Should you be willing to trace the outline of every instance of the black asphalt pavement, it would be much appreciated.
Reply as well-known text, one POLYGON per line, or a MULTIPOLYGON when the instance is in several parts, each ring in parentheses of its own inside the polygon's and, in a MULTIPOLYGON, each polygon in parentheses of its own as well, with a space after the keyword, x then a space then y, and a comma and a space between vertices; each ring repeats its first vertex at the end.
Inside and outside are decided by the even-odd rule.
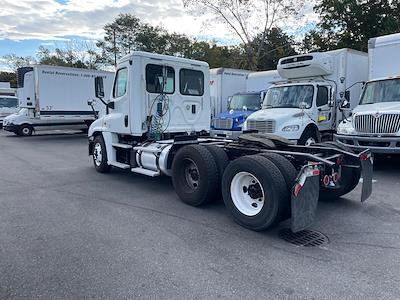
POLYGON ((338 200, 319 202, 317 220, 312 228, 328 235, 330 242, 322 246, 310 248, 294 246, 280 239, 278 233, 288 223, 282 223, 277 228, 261 233, 252 232, 234 223, 221 202, 198 208, 183 204, 175 194, 169 178, 151 178, 123 171, 115 171, 107 175, 97 173, 87 152, 87 139, 85 135, 72 133, 44 134, 21 138, 5 132, 0 132, 0 299, 252 299, 400 299, 400 158, 377 157, 375 166, 373 195, 365 204, 359 203, 360 188, 338 200))

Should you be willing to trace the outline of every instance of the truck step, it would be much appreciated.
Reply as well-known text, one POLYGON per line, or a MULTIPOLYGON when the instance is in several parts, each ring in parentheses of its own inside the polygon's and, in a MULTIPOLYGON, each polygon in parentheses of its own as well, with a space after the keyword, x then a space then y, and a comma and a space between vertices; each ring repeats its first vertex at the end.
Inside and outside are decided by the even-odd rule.
POLYGON ((120 143, 112 143, 112 146, 118 148, 128 149, 132 149, 132 145, 120 143))
POLYGON ((119 167, 117 168, 124 169, 129 169, 131 166, 127 164, 122 163, 115 161, 111 161, 108 163, 112 166, 119 167))
POLYGON ((130 169, 132 172, 141 174, 152 177, 156 177, 161 175, 162 174, 158 171, 155 171, 142 168, 138 167, 130 169))

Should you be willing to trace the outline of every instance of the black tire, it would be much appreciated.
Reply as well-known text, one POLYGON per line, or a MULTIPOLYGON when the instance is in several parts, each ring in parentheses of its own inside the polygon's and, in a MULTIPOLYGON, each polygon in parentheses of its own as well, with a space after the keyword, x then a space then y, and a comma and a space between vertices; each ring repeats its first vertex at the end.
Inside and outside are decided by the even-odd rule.
POLYGON ((23 126, 22 124, 18 130, 18 131, 17 135, 22 136, 31 136, 33 133, 33 127, 31 125, 25 124, 23 126))
MULTIPOLYGON (((222 192, 225 205, 232 215, 234 220, 241 225, 252 230, 257 231, 264 230, 278 223, 283 210, 288 197, 288 192, 284 178, 278 167, 267 158, 257 155, 241 157, 231 162, 226 169, 223 176, 222 185, 222 192), (248 173, 252 175, 259 183, 264 193, 264 202, 260 211, 255 214, 247 214, 240 210, 235 203, 232 196, 231 189, 232 181, 237 179, 239 175, 248 173)), ((248 194, 256 202, 259 194, 252 196, 250 193, 250 188, 258 187, 256 181, 252 181, 249 187, 237 187, 239 195, 241 188, 243 193, 248 194)), ((257 203, 252 203, 251 206, 256 207, 252 205, 257 203)))
POLYGON ((209 150, 213 157, 217 165, 218 173, 218 186, 220 187, 218 190, 218 194, 215 198, 219 200, 222 200, 222 191, 221 187, 222 179, 223 174, 230 161, 229 160, 227 153, 221 148, 217 146, 213 145, 209 145, 205 144, 204 146, 209 150))
POLYGON ((93 143, 93 155, 92 155, 95 168, 99 173, 107 173, 111 171, 111 166, 106 162, 108 161, 106 147, 102 135, 97 135, 94 140, 93 143))
POLYGON ((207 203, 217 198, 220 187, 218 184, 218 177, 219 179, 217 164, 211 152, 205 147, 201 145, 189 145, 183 147, 179 150, 174 158, 172 165, 172 180, 174 188, 178 196, 185 203, 194 206, 199 206, 207 203))
MULTIPOLYGON (((341 186, 337 189, 328 189, 321 187, 319 199, 320 198, 321 200, 326 199, 331 200, 336 199, 350 192, 358 185, 361 175, 361 170, 352 168, 342 168, 342 172, 340 182, 341 186)), ((354 154, 354 151, 350 148, 332 141, 317 144, 318 146, 335 148, 341 150, 354 154)))
POLYGON ((291 197, 292 189, 295 183, 296 178, 299 172, 295 168, 289 160, 283 156, 276 153, 263 153, 259 155, 268 159, 278 167, 282 174, 284 178, 288 192, 288 196, 286 200, 283 204, 282 214, 280 218, 281 221, 288 219, 291 215, 291 197))
POLYGON ((298 144, 301 145, 306 145, 307 141, 310 139, 314 139, 314 140, 317 144, 319 140, 318 137, 318 135, 315 129, 307 128, 303 133, 298 141, 298 144))

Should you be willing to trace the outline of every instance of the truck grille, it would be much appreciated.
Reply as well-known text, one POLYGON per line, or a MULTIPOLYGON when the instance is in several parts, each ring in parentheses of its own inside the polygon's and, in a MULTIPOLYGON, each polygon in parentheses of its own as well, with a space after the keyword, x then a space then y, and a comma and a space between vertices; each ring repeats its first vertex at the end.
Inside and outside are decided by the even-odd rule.
POLYGON ((213 124, 215 128, 220 129, 232 129, 233 125, 233 119, 224 119, 216 118, 214 119, 213 120, 213 124))
POLYGON ((382 134, 393 134, 399 132, 400 128, 400 114, 388 114, 374 115, 356 115, 354 119, 354 126, 357 132, 363 133, 382 134))
POLYGON ((274 133, 275 131, 275 121, 273 120, 257 121, 259 120, 248 120, 247 123, 247 129, 250 130, 258 130, 259 132, 270 133, 274 133))

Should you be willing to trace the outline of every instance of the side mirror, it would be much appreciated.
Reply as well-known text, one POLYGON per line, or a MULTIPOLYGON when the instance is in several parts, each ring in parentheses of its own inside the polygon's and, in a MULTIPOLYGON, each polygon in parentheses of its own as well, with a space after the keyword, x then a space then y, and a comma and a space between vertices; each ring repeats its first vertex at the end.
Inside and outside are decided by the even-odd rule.
POLYGON ((299 108, 303 110, 309 108, 307 103, 306 102, 302 102, 299 104, 299 108))
POLYGON ((350 91, 348 90, 346 91, 345 92, 344 98, 350 103, 350 91))
POLYGON ((350 102, 346 99, 344 99, 341 104, 340 108, 343 110, 344 109, 350 108, 350 102))
POLYGON ((93 100, 89 99, 88 101, 87 99, 87 104, 90 106, 94 106, 96 104, 96 100, 93 100))
POLYGON ((262 103, 265 97, 266 93, 266 91, 262 91, 260 94, 260 99, 261 103, 262 103))
POLYGON ((230 104, 232 100, 232 96, 229 96, 227 100, 228 102, 228 104, 230 104))
POLYGON ((104 92, 103 78, 101 77, 96 77, 95 80, 95 96, 98 98, 104 98, 105 95, 104 92))

